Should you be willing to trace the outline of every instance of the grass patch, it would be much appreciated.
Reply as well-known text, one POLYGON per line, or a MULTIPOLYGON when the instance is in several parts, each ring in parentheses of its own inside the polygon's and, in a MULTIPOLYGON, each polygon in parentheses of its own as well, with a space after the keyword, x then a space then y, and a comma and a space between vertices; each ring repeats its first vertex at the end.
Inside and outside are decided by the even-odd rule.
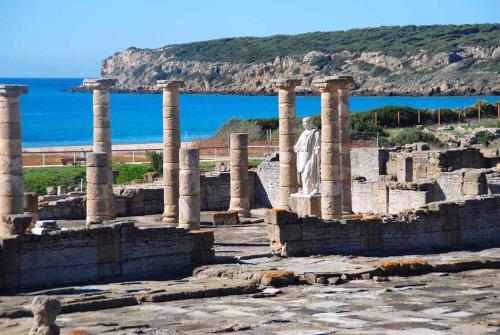
POLYGON ((83 178, 85 183, 86 167, 67 167, 23 168, 24 178, 24 184, 25 192, 36 192, 39 194, 46 194, 46 187, 51 186, 64 185, 67 187, 72 187, 80 185, 81 179, 83 178))
MULTIPOLYGON (((79 186, 82 178, 84 183, 86 182, 86 167, 76 167, 68 166, 66 167, 45 167, 23 168, 24 178, 24 184, 25 192, 36 192, 41 195, 46 194, 46 187, 53 186, 64 185, 67 187, 75 187, 79 186)), ((124 184, 136 180, 142 180, 144 173, 152 171, 150 164, 127 164, 119 163, 112 166, 114 170, 119 171, 119 175, 115 182, 118 184, 124 184)))

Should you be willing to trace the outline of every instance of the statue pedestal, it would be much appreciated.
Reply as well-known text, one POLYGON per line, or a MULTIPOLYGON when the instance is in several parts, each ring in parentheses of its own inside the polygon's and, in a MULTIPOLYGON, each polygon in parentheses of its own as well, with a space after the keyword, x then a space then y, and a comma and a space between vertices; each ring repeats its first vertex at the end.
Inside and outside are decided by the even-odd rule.
POLYGON ((312 216, 321 217, 321 194, 317 193, 313 194, 305 194, 295 193, 290 195, 289 202, 290 207, 292 211, 297 213, 299 217, 312 216))

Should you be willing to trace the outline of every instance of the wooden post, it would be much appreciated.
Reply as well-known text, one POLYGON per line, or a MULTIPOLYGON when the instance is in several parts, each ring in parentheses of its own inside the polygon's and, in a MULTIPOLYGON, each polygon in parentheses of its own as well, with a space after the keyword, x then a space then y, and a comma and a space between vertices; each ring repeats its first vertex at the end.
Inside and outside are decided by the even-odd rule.
POLYGON ((461 121, 461 110, 459 109, 457 109, 458 118, 458 122, 460 125, 461 121))
POLYGON ((438 125, 442 124, 441 123, 440 110, 440 109, 438 109, 438 125))
POLYGON ((497 103, 497 119, 500 120, 500 103, 497 103))
POLYGON ((376 126, 378 122, 377 117, 377 112, 375 112, 374 115, 374 122, 376 126))
POLYGON ((417 122, 420 126, 421 121, 420 110, 417 110, 417 122))
POLYGON ((398 127, 400 127, 400 112, 398 109, 397 115, 397 119, 398 127))
POLYGON ((481 118, 481 104, 479 100, 478 102, 478 123, 480 122, 481 118))

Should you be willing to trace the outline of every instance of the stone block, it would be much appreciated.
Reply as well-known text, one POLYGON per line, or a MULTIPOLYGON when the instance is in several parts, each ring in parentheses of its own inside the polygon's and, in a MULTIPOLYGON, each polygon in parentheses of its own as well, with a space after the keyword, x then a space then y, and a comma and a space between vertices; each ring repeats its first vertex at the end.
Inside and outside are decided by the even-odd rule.
POLYGON ((212 215, 212 223, 214 226, 221 225, 239 225, 240 223, 239 219, 238 212, 234 211, 226 211, 224 212, 214 212, 212 215))
POLYGON ((0 216, 0 236, 4 236, 17 235, 24 234, 26 230, 29 226, 31 224, 32 218, 23 214, 14 214, 10 215, 4 215, 0 216))
POLYGON ((283 224, 275 226, 274 235, 273 241, 279 242, 283 244, 290 241, 298 241, 302 240, 302 230, 300 224, 283 224))
POLYGON ((191 258, 193 265, 198 266, 215 264, 215 251, 213 250, 201 250, 199 251, 193 251, 191 254, 191 258))
POLYGON ((293 224, 298 222, 298 217, 297 213, 296 213, 281 209, 275 209, 268 210, 265 215, 264 221, 268 224, 278 225, 283 224, 293 224))
POLYGON ((211 230, 193 230, 189 232, 189 237, 190 235, 193 240, 193 251, 207 251, 213 249, 214 241, 214 232, 211 230))
POLYGON ((299 217, 312 216, 321 217, 321 194, 306 195, 298 193, 290 194, 289 206, 290 205, 291 210, 297 213, 299 217))

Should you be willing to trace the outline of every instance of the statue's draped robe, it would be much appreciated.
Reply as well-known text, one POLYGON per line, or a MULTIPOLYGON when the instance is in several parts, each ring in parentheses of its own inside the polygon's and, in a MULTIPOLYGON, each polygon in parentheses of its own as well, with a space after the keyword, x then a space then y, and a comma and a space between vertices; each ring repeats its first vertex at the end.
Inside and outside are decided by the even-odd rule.
POLYGON ((318 129, 311 129, 309 130, 305 130, 300 136, 294 147, 294 150, 297 154, 297 170, 300 175, 302 186, 302 193, 310 194, 314 191, 319 192, 320 176, 320 133, 318 129))

